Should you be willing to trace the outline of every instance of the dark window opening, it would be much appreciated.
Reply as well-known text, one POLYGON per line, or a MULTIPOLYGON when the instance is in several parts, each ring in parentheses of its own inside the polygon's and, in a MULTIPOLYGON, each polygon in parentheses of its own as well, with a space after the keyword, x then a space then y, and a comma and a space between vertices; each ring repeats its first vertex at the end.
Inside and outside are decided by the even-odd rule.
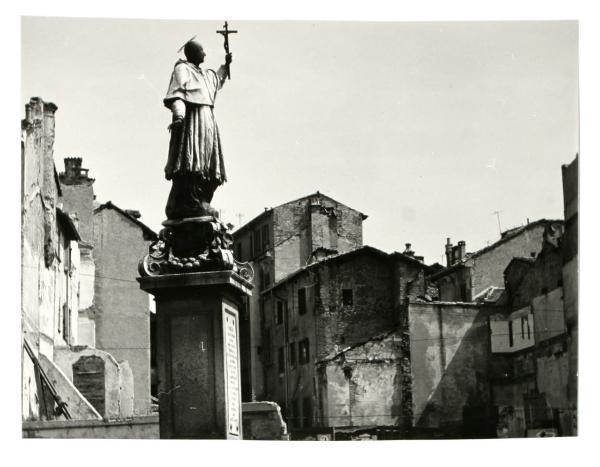
POLYGON ((460 287, 460 298, 462 302, 466 302, 467 300, 467 289, 466 284, 461 284, 460 287))
POLYGON ((310 339, 306 338, 299 342, 299 362, 300 364, 304 364, 309 363, 310 356, 309 351, 309 340, 310 339))
POLYGON ((305 288, 301 288, 299 289, 298 290, 298 308, 299 314, 305 314, 307 310, 306 309, 306 290, 305 288))
POLYGON ((526 328, 527 326, 527 338, 530 339, 531 337, 531 333, 529 321, 529 317, 527 317, 526 328))
POLYGON ((278 352, 278 370, 280 374, 280 375, 285 373, 285 360, 284 349, 283 347, 279 347, 278 352))
POLYGON ((261 233, 262 246, 262 250, 265 251, 270 248, 269 227, 268 223, 262 226, 261 233))
POLYGON ((289 345, 289 355, 290 365, 291 367, 295 367, 297 362, 296 361, 296 343, 292 341, 289 345))
POLYGON ((342 302, 343 306, 352 306, 353 304, 353 290, 351 289, 343 289, 342 292, 342 302))
POLYGON ((277 301, 276 320, 277 325, 283 324, 284 318, 284 313, 283 302, 279 301, 277 301))
POLYGON ((509 330, 508 329, 509 339, 509 346, 512 347, 513 345, 513 324, 512 320, 508 322, 508 326, 509 330))
POLYGON ((261 239, 260 230, 258 229, 253 232, 254 247, 253 245, 253 256, 257 256, 261 251, 261 239))
POLYGON ((243 261, 242 254, 242 244, 241 242, 236 244, 236 256, 238 261, 243 261))
POLYGON ((521 317, 521 338, 524 339, 525 337, 525 317, 521 317))

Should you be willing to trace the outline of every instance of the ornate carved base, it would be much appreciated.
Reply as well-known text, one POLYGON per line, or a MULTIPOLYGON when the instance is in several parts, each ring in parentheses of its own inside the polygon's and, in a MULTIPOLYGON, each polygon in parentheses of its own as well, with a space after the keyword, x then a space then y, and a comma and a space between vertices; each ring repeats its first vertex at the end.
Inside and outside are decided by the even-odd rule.
POLYGON ((247 263, 240 263, 234 260, 231 248, 233 243, 231 234, 226 225, 217 218, 212 216, 205 216, 175 220, 168 220, 162 223, 165 228, 159 232, 159 239, 150 245, 149 252, 140 262, 138 268, 141 276, 152 276, 168 274, 179 274, 193 272, 225 270, 233 270, 248 280, 252 280, 253 274, 252 267, 247 263))

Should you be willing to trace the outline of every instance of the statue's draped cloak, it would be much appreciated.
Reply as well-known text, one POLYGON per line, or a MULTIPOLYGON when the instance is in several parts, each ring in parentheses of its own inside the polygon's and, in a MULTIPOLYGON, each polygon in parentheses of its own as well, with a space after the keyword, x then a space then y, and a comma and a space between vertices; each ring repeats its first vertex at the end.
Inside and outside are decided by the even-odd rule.
POLYGON ((213 108, 217 92, 223 85, 226 75, 226 68, 222 67, 216 72, 210 69, 204 70, 187 61, 179 60, 175 65, 167 93, 164 102, 165 106, 170 107, 177 98, 185 102, 186 110, 184 124, 171 133, 168 158, 165 170, 165 177, 170 180, 186 174, 192 175, 217 186, 226 181, 224 162, 218 127, 213 112, 213 108))

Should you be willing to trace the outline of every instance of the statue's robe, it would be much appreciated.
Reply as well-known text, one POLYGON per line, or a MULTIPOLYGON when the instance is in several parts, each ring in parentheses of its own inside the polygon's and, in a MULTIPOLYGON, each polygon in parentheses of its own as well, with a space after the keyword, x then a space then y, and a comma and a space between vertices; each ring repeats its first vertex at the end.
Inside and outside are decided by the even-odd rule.
POLYGON ((222 87, 226 77, 226 67, 222 66, 218 71, 204 70, 185 60, 179 60, 174 67, 164 104, 171 109, 183 102, 185 106, 185 116, 183 124, 172 128, 167 163, 165 169, 165 175, 168 180, 173 180, 173 185, 166 208, 168 219, 199 216, 209 214, 206 210, 217 187, 226 181, 224 161, 218 127, 214 116, 213 109, 217 93, 222 87))

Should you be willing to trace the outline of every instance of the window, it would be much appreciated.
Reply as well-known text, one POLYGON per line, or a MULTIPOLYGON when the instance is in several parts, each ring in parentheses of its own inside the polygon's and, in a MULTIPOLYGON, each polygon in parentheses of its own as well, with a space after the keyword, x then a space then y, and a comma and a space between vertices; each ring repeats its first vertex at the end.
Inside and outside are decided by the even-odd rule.
POLYGON ((269 226, 270 225, 266 224, 262 226, 261 233, 262 246, 262 250, 265 251, 269 248, 270 245, 269 226))
POLYGON ((527 338, 528 340, 531 339, 531 333, 529 321, 529 316, 527 316, 527 320, 526 324, 527 330, 527 338))
POLYGON ((269 286, 271 283, 270 269, 264 272, 264 284, 265 288, 269 286))
POLYGON ((240 242, 236 244, 236 256, 238 261, 243 261, 242 254, 242 243, 240 242))
POLYGON ((461 284, 460 287, 460 298, 462 302, 466 302, 467 300, 467 289, 466 284, 461 284))
POLYGON ((509 346, 512 347, 514 343, 513 340, 513 323, 511 319, 508 323, 508 328, 509 342, 509 346))
POLYGON ((301 288, 299 289, 298 290, 298 310, 299 314, 305 314, 307 310, 306 309, 306 290, 305 288, 301 288))
POLYGON ((285 360, 284 349, 283 347, 279 347, 278 352, 278 371, 281 377, 285 372, 285 360))
POLYGON ((284 306, 283 302, 278 300, 277 302, 276 317, 276 322, 278 325, 283 324, 284 318, 284 306))
POLYGON ((353 304, 353 290, 351 289, 343 289, 342 292, 342 302, 343 306, 352 306, 353 304))
POLYGON ((258 256, 261 251, 261 239, 260 230, 258 229, 253 232, 254 247, 253 248, 253 256, 258 256))
POLYGON ((300 364, 304 364, 309 363, 310 358, 309 349, 309 340, 310 339, 306 338, 299 342, 299 362, 300 364))
POLYGON ((525 317, 521 317, 521 338, 524 339, 525 337, 525 317))
POLYGON ((295 367, 297 362, 296 361, 296 343, 292 341, 289 345, 289 353, 290 367, 295 367))

